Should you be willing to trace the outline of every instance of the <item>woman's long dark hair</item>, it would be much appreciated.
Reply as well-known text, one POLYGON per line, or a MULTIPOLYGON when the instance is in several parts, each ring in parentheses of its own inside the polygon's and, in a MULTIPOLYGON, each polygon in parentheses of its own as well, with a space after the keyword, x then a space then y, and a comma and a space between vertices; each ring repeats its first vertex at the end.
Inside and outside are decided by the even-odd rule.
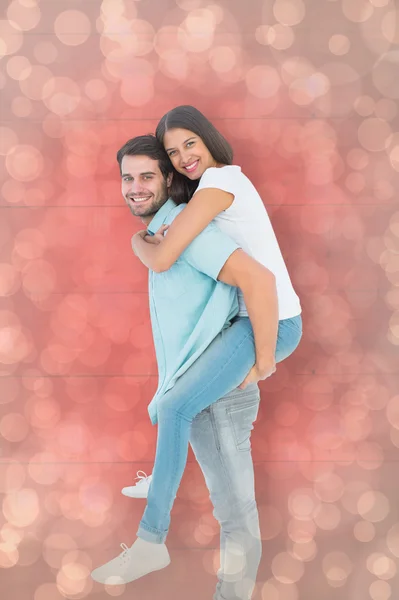
MULTIPOLYGON (((231 165, 233 161, 233 151, 231 145, 206 117, 195 107, 188 105, 183 105, 174 108, 164 115, 161 119, 156 129, 156 137, 163 145, 165 133, 169 130, 179 128, 191 131, 200 137, 216 162, 223 165, 231 165)), ((183 201, 188 202, 194 193, 199 184, 199 180, 194 181, 175 171, 171 187, 170 194, 172 198, 187 198, 183 201)))

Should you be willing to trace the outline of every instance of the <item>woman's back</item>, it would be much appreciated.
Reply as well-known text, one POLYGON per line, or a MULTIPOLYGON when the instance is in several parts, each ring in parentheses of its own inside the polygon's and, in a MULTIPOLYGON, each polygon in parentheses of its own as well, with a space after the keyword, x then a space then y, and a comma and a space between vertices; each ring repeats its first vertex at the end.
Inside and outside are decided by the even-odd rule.
MULTIPOLYGON (((214 188, 221 189, 234 195, 234 200, 230 207, 218 214, 214 220, 220 229, 238 243, 244 251, 270 270, 275 275, 276 279, 279 307, 279 319, 285 319, 298 315, 301 311, 300 301, 294 290, 276 237, 267 212, 261 198, 253 184, 242 172, 239 166, 232 165, 218 168, 209 168, 204 172, 197 189, 214 188)), ((242 295, 239 290, 240 316, 248 316, 242 295)))

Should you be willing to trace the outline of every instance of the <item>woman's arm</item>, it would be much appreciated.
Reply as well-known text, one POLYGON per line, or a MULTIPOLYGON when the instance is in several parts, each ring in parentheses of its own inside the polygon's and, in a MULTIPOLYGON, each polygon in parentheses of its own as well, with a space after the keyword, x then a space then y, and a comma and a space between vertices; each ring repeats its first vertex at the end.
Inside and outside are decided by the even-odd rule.
POLYGON ((147 243, 139 233, 132 237, 132 248, 142 263, 155 272, 162 272, 169 269, 189 245, 219 213, 230 207, 234 199, 233 194, 214 188, 207 188, 196 192, 188 204, 175 219, 168 229, 168 233, 159 245, 147 243))

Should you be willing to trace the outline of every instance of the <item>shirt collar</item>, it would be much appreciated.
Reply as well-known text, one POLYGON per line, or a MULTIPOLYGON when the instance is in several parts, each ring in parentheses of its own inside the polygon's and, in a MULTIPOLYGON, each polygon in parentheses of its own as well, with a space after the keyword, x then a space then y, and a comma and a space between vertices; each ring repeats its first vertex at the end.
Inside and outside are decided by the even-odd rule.
POLYGON ((171 211, 178 205, 174 202, 170 197, 161 208, 157 212, 149 224, 147 228, 147 232, 153 236, 158 230, 165 222, 171 211))

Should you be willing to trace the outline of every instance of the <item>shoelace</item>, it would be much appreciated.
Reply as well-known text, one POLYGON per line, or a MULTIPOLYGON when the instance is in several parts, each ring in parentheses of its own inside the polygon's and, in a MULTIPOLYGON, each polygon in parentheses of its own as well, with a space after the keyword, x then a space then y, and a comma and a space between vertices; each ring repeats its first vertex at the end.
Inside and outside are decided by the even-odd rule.
POLYGON ((122 558, 124 562, 125 562, 128 556, 128 552, 130 549, 125 543, 121 543, 120 546, 121 547, 123 551, 120 556, 121 560, 122 558))
POLYGON ((135 478, 139 480, 136 485, 136 487, 140 486, 141 485, 147 481, 150 476, 146 476, 148 475, 144 472, 140 470, 137 473, 137 477, 135 478))

